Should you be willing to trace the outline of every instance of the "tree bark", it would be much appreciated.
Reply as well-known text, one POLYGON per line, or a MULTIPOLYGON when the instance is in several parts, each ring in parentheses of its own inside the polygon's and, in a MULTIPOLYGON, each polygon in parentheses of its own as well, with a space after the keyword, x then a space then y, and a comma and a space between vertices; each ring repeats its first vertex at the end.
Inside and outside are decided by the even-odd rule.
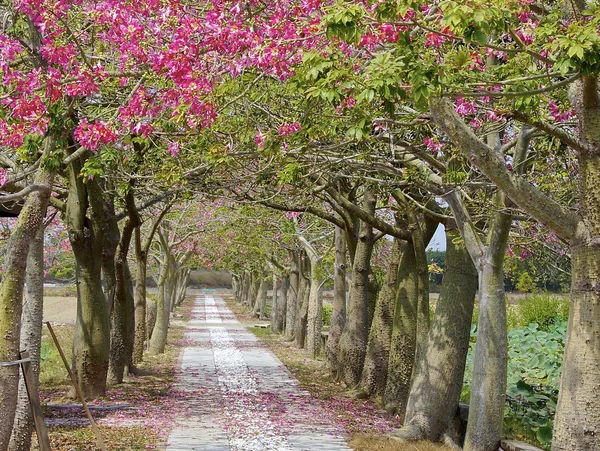
MULTIPOLYGON (((0 361, 14 361, 18 359, 22 306, 23 287, 30 244, 35 238, 44 220, 54 178, 54 174, 42 168, 35 179, 35 184, 47 186, 48 190, 38 191, 31 193, 26 200, 13 229, 7 247, 6 256, 0 289, 0 361)), ((0 367, 0 435, 0 450, 5 451, 8 447, 16 409, 18 388, 18 366, 0 367)), ((45 154, 52 150, 54 145, 52 138, 46 138, 45 145, 45 154)))
POLYGON ((147 337, 146 326, 146 310, 147 306, 146 299, 147 256, 146 252, 142 252, 141 245, 140 229, 138 226, 135 231, 136 261, 136 265, 134 311, 134 319, 135 323, 134 340, 133 361, 136 365, 143 361, 144 344, 147 337))
MULTIPOLYGON (((161 262, 159 276, 157 283, 158 287, 158 297, 156 303, 156 318, 149 344, 148 351, 150 355, 156 355, 164 353, 167 337, 167 332, 170 309, 169 300, 169 290, 167 282, 169 266, 168 261, 161 262)), ((166 261, 170 256, 164 255, 166 261)))
POLYGON ((286 311, 285 330, 285 338, 288 340, 293 340, 295 336, 296 314, 298 309, 299 281, 299 272, 298 257, 296 252, 291 252, 290 275, 290 286, 286 311))
POLYGON ((295 333, 294 333, 296 345, 299 348, 304 348, 307 330, 308 301, 310 285, 310 277, 309 270, 306 254, 302 252, 299 259, 299 286, 296 318, 295 333))
POLYGON ((257 293, 257 297, 253 311, 253 315, 263 318, 265 317, 265 311, 267 300, 267 280, 266 275, 264 270, 258 275, 259 283, 257 293))
POLYGON ((346 247, 345 232, 339 227, 335 227, 335 262, 334 285, 334 298, 332 316, 326 347, 326 353, 327 359, 330 369, 336 372, 339 367, 338 356, 340 338, 346 322, 346 293, 347 289, 346 276, 346 257, 347 251, 346 247))
MULTIPOLYGON (((39 383, 41 337, 43 314, 44 253, 44 228, 41 226, 29 249, 25 279, 25 293, 22 317, 22 326, 20 336, 20 349, 28 351, 32 360, 31 366, 34 377, 30 389, 37 394, 39 383)), ((9 447, 9 451, 29 451, 31 447, 32 435, 34 422, 31 408, 23 377, 19 381, 17 408, 9 447)))
MULTIPOLYGON (((502 435, 506 386, 507 356, 507 331, 503 265, 512 219, 511 215, 499 212, 494 214, 485 253, 478 262, 479 282, 479 313, 477 329, 477 341, 475 349, 469 416, 464 448, 467 451, 497 451, 502 435)), ((495 203, 500 207, 505 205, 503 193, 497 193, 495 203)))
POLYGON ((288 294, 290 283, 290 279, 289 275, 283 275, 279 284, 279 294, 273 316, 272 329, 273 333, 282 333, 284 329, 287 304, 288 294))
POLYGON ((388 370, 390 345, 393 325, 393 320, 396 294, 398 287, 398 270, 402 253, 406 250, 406 246, 402 240, 395 237, 386 271, 384 284, 376 303, 374 318, 370 329, 365 361, 359 386, 361 397, 380 396, 384 394, 388 370))
POLYGON ((384 407, 388 412, 404 416, 408 399, 416 349, 418 295, 418 279, 413 242, 406 242, 399 265, 398 280, 398 289, 396 293, 392 333, 391 337, 386 387, 384 393, 384 407))
MULTIPOLYGON (((348 387, 355 387, 359 383, 364 362, 368 337, 368 289, 370 270, 370 262, 373 246, 373 227, 368 223, 360 221, 359 237, 354 258, 352 272, 352 288, 348 305, 348 315, 346 325, 341 335, 339 352, 340 372, 341 378, 348 387)), ((373 215, 375 210, 376 196, 372 190, 365 188, 363 203, 363 209, 373 215)))
POLYGON ((469 346, 470 330, 474 297, 477 287, 477 274, 470 257, 463 244, 458 244, 459 234, 457 228, 446 231, 446 265, 442 287, 435 313, 421 357, 417 363, 406 412, 404 427, 397 433, 397 437, 412 440, 426 439, 431 440, 438 440, 449 431, 450 424, 456 413, 462 385, 466 357, 469 346))
POLYGON ((127 257, 131 240, 135 225, 132 221, 128 220, 123 230, 116 255, 115 266, 115 294, 111 318, 112 324, 111 331, 108 382, 114 384, 122 384, 125 367, 131 367, 133 350, 135 323, 135 310, 133 288, 127 257))
POLYGON ((104 213, 104 204, 99 186, 95 180, 89 180, 84 184, 79 172, 83 163, 81 158, 72 162, 69 166, 69 195, 67 201, 66 221, 70 240, 76 262, 78 297, 73 359, 75 372, 84 398, 91 399, 104 395, 108 368, 110 325, 106 298, 102 289, 102 259, 97 257, 103 253, 105 220, 104 213))

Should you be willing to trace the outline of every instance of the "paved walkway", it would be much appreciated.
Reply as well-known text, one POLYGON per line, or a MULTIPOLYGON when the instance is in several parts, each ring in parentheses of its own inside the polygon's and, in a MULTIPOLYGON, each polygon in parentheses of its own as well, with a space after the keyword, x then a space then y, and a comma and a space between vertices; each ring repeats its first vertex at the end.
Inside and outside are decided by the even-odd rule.
POLYGON ((220 296, 206 292, 196 297, 191 319, 187 324, 188 329, 186 334, 189 344, 184 350, 182 361, 182 375, 178 381, 179 389, 189 394, 188 399, 193 400, 186 416, 178 420, 170 434, 167 447, 168 451, 198 450, 209 451, 297 451, 305 450, 347 451, 342 429, 331 422, 331 413, 326 411, 305 391, 300 388, 298 383, 277 358, 240 324, 220 296))

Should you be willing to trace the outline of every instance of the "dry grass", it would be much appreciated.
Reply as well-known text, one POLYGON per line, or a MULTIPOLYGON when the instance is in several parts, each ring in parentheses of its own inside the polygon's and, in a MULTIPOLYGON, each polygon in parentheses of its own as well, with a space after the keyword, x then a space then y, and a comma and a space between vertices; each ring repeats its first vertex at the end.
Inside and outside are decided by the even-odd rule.
POLYGON ((424 441, 407 443, 391 440, 382 440, 373 435, 359 434, 352 437, 348 444, 354 451, 445 451, 449 450, 451 449, 443 445, 424 441))

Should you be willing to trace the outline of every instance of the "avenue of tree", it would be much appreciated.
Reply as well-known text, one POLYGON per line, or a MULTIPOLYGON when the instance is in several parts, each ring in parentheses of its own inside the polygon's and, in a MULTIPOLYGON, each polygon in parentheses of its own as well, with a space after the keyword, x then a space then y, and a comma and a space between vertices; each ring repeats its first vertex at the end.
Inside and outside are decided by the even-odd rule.
MULTIPOLYGON (((9 0, 0 3, 0 166, 1 202, 23 202, 6 244, 0 288, 0 362, 16 361, 19 349, 29 349, 38 372, 44 273, 56 264, 63 273, 72 268, 78 294, 73 368, 86 398, 102 397, 108 384, 119 384, 148 354, 164 353, 171 312, 183 301, 191 267, 212 267, 232 272, 235 297, 262 318, 268 314, 267 292, 272 286, 271 328, 314 356, 324 355, 333 374, 357 396, 379 399, 385 409, 404 419, 393 439, 442 441, 469 451, 497 451, 502 434, 506 387, 507 333, 504 277, 506 254, 537 258, 550 274, 569 273, 569 267, 546 261, 571 261, 570 313, 561 383, 553 431, 552 450, 600 450, 600 95, 600 14, 594 1, 475 0, 467 2, 285 0, 276 2, 215 0, 204 2, 156 0, 120 1, 9 0), (427 246, 440 223, 446 232, 445 268, 439 300, 430 316, 427 246), (476 298, 478 302, 478 324, 468 421, 464 443, 455 427, 476 298), (333 285, 333 309, 325 349, 322 340, 323 289, 333 285), (150 273, 159 285, 156 303, 146 299, 145 280, 150 273), (67 251, 59 255, 44 251, 44 241, 67 251)), ((0 450, 30 450, 32 422, 16 366, 0 366, 0 450)))

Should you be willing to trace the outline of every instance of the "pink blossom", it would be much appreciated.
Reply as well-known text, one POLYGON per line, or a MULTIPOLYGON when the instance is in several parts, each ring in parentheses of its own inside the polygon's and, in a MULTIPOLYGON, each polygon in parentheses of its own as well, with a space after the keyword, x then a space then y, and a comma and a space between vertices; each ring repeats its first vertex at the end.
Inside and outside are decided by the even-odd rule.
POLYGON ((90 124, 85 117, 76 128, 74 132, 75 139, 81 144, 81 146, 91 151, 97 151, 100 146, 114 143, 117 139, 116 133, 108 127, 106 123, 99 121, 90 124))
POLYGON ((425 145, 430 151, 437 152, 441 150, 444 146, 444 144, 438 142, 430 137, 425 137, 423 141, 425 145))
POLYGON ((263 135, 261 130, 258 130, 257 134, 255 135, 254 139, 258 147, 260 148, 264 147, 265 143, 265 140, 264 135, 263 135))
POLYGON ((456 111, 459 115, 464 116, 471 115, 476 113, 476 109, 474 104, 471 102, 467 101, 460 97, 459 96, 456 100, 456 111))
POLYGON ((290 135, 298 132, 301 130, 301 126, 299 122, 298 123, 297 121, 289 124, 284 124, 279 127, 278 131, 278 135, 283 136, 289 137, 290 135))
POLYGON ((167 151, 172 157, 176 157, 180 152, 180 144, 177 142, 169 142, 167 147, 167 151))

